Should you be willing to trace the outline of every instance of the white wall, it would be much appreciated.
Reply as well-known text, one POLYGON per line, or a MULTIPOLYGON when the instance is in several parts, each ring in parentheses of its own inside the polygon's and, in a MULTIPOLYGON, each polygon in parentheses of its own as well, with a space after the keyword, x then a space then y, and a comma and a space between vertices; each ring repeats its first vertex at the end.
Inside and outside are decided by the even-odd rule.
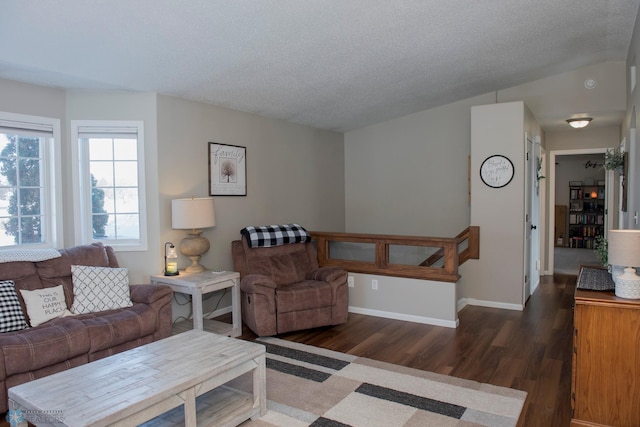
POLYGON ((525 250, 524 245, 525 209, 525 134, 534 142, 541 132, 532 115, 523 102, 511 102, 473 107, 471 111, 471 223, 480 227, 480 259, 466 264, 461 268, 463 272, 458 289, 458 298, 472 301, 477 304, 497 306, 507 308, 521 308, 524 302, 523 289, 525 272, 524 267, 525 250), (491 188, 483 183, 478 172, 483 161, 488 157, 495 154, 501 154, 510 159, 514 167, 513 180, 503 188, 491 188))
MULTIPOLYGON (((246 146, 247 172, 247 196, 215 196, 216 226, 202 232, 211 241, 211 249, 201 258, 201 264, 214 270, 233 270, 231 254, 231 241, 240 238, 240 230, 246 226, 291 223, 299 223, 311 231, 344 231, 344 157, 343 135, 202 103, 168 96, 159 95, 157 104, 158 116, 158 182, 159 244, 170 241, 176 244, 186 235, 184 230, 171 230, 171 199, 185 197, 204 197, 209 195, 208 158, 209 142, 246 146)), ((154 271, 161 272, 162 248, 150 248, 156 254, 154 271)), ((214 309, 220 296, 214 294, 204 305, 205 313, 214 309)), ((187 258, 179 253, 179 267, 183 268, 191 264, 187 258)), ((174 315, 186 315, 184 308, 174 305, 174 315)), ((229 307, 230 295, 226 295, 219 307, 229 307)))
MULTIPOLYGON (((623 129, 623 134, 629 142, 631 138, 630 128, 633 127, 637 129, 637 112, 640 105, 640 89, 637 87, 640 82, 640 70, 638 66, 640 63, 640 18, 640 12, 639 10, 636 20, 626 62, 626 79, 628 85, 625 122, 623 129), (632 86, 632 82, 635 82, 635 86, 632 86)), ((636 179, 628 181, 629 201, 627 219, 627 228, 633 228, 640 229, 640 219, 635 220, 640 213, 640 183, 638 183, 640 176, 640 151, 637 146, 639 142, 635 141, 635 146, 633 151, 636 155, 629 159, 629 165, 633 170, 632 175, 636 179)))
MULTIPOLYGON (((47 117, 60 120, 61 134, 63 141, 67 139, 66 114, 66 94, 64 90, 34 85, 26 84, 8 80, 0 79, 0 111, 28 115, 47 117)), ((68 245, 70 241, 68 231, 73 228, 73 218, 66 216, 63 220, 63 235, 59 237, 58 243, 61 247, 68 245)), ((71 170, 71 152, 63 145, 61 152, 61 163, 63 176, 65 180, 66 172, 71 170)), ((63 192, 62 209, 72 206, 71 191, 63 192)))
MULTIPOLYGON (((158 196, 158 156, 157 149, 156 94, 112 93, 76 91, 68 91, 67 96, 67 120, 138 120, 144 122, 144 143, 147 216, 148 251, 136 251, 118 252, 117 256, 120 266, 129 268, 129 278, 132 283, 148 283, 150 274, 160 272, 161 263, 158 262, 159 233, 158 196)), ((67 192, 72 193, 72 181, 71 168, 66 168, 63 180, 67 192)), ((73 227, 69 227, 66 231, 68 246, 82 243, 76 239, 73 227)), ((65 218, 73 218, 73 205, 68 203, 65 207, 65 218)), ((65 141, 64 146, 67 154, 63 157, 70 159, 72 141, 65 141)), ((69 135, 69 121, 65 125, 69 135)))
POLYGON ((456 283, 443 282, 355 273, 349 273, 354 279, 354 287, 349 289, 349 311, 357 313, 454 328, 458 326, 456 299, 456 283), (372 289, 372 280, 378 280, 378 290, 372 289), (398 298, 399 294, 409 298, 398 298))
MULTIPOLYGON (((344 231, 344 157, 343 135, 202 103, 173 97, 158 95, 158 158, 160 230, 161 242, 170 240, 177 244, 185 235, 184 230, 171 230, 171 199, 190 196, 203 197, 209 195, 208 178, 208 142, 246 146, 247 168, 247 196, 215 196, 216 226, 202 232, 211 242, 211 249, 203 256, 201 263, 209 268, 233 270, 230 248, 232 240, 240 239, 240 231, 243 227, 296 222, 311 231, 344 231)), ((179 263, 181 269, 191 262, 180 254, 179 263)))
MULTIPOLYGON (((494 95, 485 95, 417 113, 345 133, 345 168, 346 232, 453 237, 469 226, 468 166, 470 122, 469 109, 473 106, 492 102, 494 95)), ((378 280, 382 289, 389 287, 395 291, 373 291, 369 284, 350 289, 350 304, 361 310, 371 309, 386 316, 410 315, 420 317, 424 323, 437 323, 430 319, 439 319, 450 326, 455 323, 455 284, 442 282, 435 286, 429 281, 415 280, 396 287, 393 278, 379 276, 378 280)))
POLYGON ((492 103, 494 95, 485 95, 446 105, 346 133, 345 142, 346 227, 348 232, 352 232, 449 237, 455 236, 469 226, 468 167, 470 120, 469 112, 471 106, 492 103))

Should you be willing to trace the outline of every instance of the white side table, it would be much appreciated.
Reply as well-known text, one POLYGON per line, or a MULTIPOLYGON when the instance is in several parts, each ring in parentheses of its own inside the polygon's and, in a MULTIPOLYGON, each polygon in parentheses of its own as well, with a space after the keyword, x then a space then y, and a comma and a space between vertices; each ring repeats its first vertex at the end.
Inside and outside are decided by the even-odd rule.
POLYGON ((216 333, 233 337, 239 337, 242 333, 242 326, 240 302, 240 276, 238 272, 223 271, 219 272, 207 270, 199 273, 187 273, 181 270, 178 276, 151 275, 151 283, 168 285, 176 292, 192 295, 193 329, 204 330, 202 295, 227 288, 231 288, 232 298, 232 324, 207 319, 207 329, 211 329, 216 333))

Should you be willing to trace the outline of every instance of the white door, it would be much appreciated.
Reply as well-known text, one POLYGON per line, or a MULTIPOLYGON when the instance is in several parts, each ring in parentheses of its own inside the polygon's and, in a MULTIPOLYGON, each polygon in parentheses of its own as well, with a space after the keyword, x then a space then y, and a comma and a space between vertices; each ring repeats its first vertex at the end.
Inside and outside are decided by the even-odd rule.
POLYGON ((639 219, 640 201, 640 185, 638 185, 638 180, 640 177, 640 165, 638 161, 638 150, 637 143, 636 128, 630 128, 629 149, 627 164, 628 170, 626 174, 626 179, 625 188, 627 192, 628 224, 627 228, 632 229, 640 229, 639 219))
POLYGON ((532 153, 533 142, 530 140, 529 136, 525 133, 525 207, 524 211, 525 215, 524 222, 524 261, 523 298, 523 307, 531 294, 531 246, 532 224, 531 220, 532 188, 532 181, 531 177, 532 171, 532 162, 533 158, 532 153))
POLYGON ((541 182, 538 178, 539 169, 542 165, 541 149, 539 137, 537 137, 535 143, 531 146, 532 150, 531 170, 529 177, 531 181, 531 200, 530 211, 531 223, 530 228, 531 232, 530 241, 530 293, 533 294, 539 285, 540 279, 540 237, 541 233, 540 200, 540 190, 541 182))

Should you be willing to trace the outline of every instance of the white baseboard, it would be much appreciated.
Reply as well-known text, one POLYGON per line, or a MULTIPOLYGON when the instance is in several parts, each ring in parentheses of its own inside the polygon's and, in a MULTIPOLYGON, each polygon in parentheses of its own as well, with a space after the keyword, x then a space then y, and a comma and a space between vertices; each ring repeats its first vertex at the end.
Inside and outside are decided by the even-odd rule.
POLYGON ((457 310, 458 312, 467 305, 479 306, 483 307, 505 309, 517 311, 523 311, 524 307, 520 304, 512 304, 499 302, 479 300, 470 298, 460 298, 457 303, 457 310))
POLYGON ((407 321, 424 324, 453 328, 457 328, 459 324, 458 318, 454 321, 411 315, 400 313, 390 312, 357 307, 349 306, 348 311, 352 313, 361 314, 391 319, 407 321))

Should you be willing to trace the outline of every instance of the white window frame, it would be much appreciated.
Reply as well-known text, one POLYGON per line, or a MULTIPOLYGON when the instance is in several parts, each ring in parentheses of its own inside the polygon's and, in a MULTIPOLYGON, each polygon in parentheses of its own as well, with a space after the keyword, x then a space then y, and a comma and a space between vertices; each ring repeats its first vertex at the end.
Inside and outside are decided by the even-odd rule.
POLYGON ((146 251, 148 247, 145 178, 144 145, 144 125, 142 121, 115 121, 93 120, 71 120, 71 127, 73 170, 73 183, 74 197, 78 202, 74 203, 75 227, 75 236, 76 244, 86 244, 96 242, 101 242, 112 247, 115 251, 146 251), (137 133, 138 196, 139 228, 139 239, 93 239, 91 212, 92 208, 89 163, 89 151, 82 144, 79 137, 81 133, 88 130, 100 134, 122 134, 124 129, 129 133, 137 133))
POLYGON ((44 214, 45 220, 42 224, 43 242, 30 244, 19 244, 3 247, 7 248, 55 248, 64 247, 64 239, 62 197, 61 134, 61 127, 60 120, 55 118, 27 115, 0 111, 0 126, 22 130, 34 130, 53 134, 51 138, 43 145, 42 162, 43 171, 42 175, 43 179, 44 196, 41 202, 41 210, 44 214))

